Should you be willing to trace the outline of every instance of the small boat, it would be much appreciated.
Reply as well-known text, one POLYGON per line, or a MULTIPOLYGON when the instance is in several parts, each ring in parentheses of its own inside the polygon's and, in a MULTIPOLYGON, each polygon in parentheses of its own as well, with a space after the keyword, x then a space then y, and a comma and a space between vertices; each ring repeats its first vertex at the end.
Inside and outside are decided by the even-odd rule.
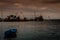
POLYGON ((5 30, 4 37, 5 39, 12 38, 16 38, 17 36, 16 32, 17 34, 17 29, 13 28, 15 29, 10 29, 6 31, 5 30))

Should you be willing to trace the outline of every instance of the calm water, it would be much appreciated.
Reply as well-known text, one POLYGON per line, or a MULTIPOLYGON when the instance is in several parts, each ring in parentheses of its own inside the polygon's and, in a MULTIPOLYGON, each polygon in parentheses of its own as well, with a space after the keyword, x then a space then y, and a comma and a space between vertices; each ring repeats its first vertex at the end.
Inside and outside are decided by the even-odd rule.
POLYGON ((45 21, 41 22, 0 22, 0 40, 5 40, 4 37, 4 33, 5 31, 10 29, 13 28, 17 28, 17 32, 18 30, 17 34, 17 38, 13 39, 16 40, 60 40, 60 22, 54 22, 48 21, 45 21))

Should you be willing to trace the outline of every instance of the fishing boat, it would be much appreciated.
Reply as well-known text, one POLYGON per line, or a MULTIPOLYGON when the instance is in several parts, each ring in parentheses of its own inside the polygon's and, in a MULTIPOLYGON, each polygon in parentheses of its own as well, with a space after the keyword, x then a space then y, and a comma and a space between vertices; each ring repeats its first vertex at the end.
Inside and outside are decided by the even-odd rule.
POLYGON ((35 16, 34 21, 43 21, 44 19, 42 15, 41 16, 41 13, 39 17, 36 17, 36 11, 34 11, 34 18, 35 16))
POLYGON ((17 36, 16 32, 17 34, 17 29, 15 28, 11 29, 10 29, 4 32, 4 38, 7 39, 12 38, 16 38, 17 36))

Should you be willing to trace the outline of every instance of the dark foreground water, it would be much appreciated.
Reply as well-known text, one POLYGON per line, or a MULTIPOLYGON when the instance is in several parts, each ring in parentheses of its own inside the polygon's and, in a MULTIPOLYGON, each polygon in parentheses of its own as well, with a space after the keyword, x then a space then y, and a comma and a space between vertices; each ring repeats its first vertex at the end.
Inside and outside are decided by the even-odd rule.
POLYGON ((0 22, 0 40, 5 40, 4 37, 4 33, 7 29, 8 30, 12 28, 17 28, 17 37, 11 40, 60 40, 60 22, 56 22, 55 20, 55 22, 49 21, 44 21, 42 22, 0 22))

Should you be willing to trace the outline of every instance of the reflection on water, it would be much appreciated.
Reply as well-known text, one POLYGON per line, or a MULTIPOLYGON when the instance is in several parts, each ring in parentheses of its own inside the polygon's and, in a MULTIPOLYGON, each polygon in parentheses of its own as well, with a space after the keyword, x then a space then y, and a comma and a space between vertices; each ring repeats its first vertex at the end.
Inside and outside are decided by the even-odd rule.
POLYGON ((47 22, 44 21, 42 22, 0 22, 0 40, 4 40, 4 33, 5 31, 10 29, 13 28, 17 28, 17 38, 13 39, 16 40, 60 40, 59 37, 60 39, 60 22, 51 22, 45 21, 47 22))

